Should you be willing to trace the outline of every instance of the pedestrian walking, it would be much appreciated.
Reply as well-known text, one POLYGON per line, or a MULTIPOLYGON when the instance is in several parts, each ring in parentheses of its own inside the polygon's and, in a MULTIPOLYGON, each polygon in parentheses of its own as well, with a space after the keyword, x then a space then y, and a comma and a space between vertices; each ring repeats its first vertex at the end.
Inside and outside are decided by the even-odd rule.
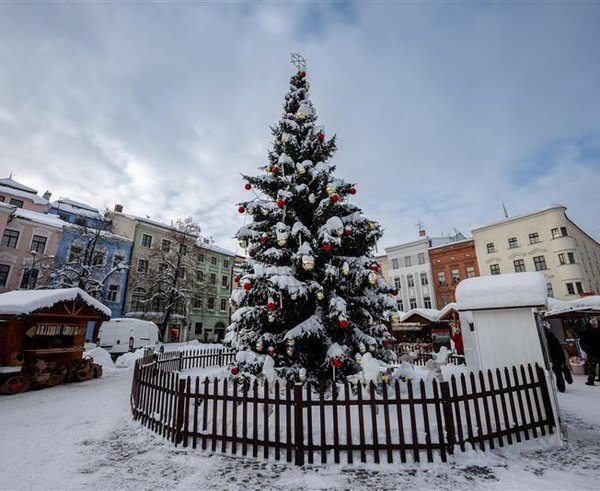
POLYGON ((592 318, 586 326, 584 331, 580 339, 580 345, 587 356, 587 378, 586 385, 595 385, 594 380, 596 376, 597 367, 600 366, 600 332, 599 323, 597 318, 592 318))
POLYGON ((545 332, 552 366, 552 370, 555 375, 557 388, 559 392, 565 392, 565 381, 571 384, 573 381, 569 367, 567 366, 565 354, 559 341, 553 333, 546 327, 545 332))

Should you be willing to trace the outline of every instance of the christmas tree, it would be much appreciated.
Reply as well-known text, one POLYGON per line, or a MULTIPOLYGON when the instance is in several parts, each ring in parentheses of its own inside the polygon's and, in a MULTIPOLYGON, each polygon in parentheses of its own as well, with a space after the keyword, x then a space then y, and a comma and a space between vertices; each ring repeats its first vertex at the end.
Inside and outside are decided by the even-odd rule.
POLYGON ((290 87, 285 97, 283 116, 272 129, 274 143, 259 176, 244 176, 246 189, 255 196, 239 205, 238 212, 247 214, 251 221, 238 230, 236 237, 248 256, 242 268, 243 273, 234 279, 242 286, 231 295, 235 311, 225 339, 225 344, 239 352, 232 373, 248 376, 258 375, 272 369, 286 380, 318 382, 334 378, 343 381, 360 371, 362 355, 368 353, 376 360, 393 361, 396 355, 387 347, 392 340, 386 325, 397 315, 394 289, 383 278, 372 252, 383 232, 378 223, 365 217, 351 199, 356 192, 355 185, 335 176, 335 167, 330 161, 336 149, 336 138, 327 138, 324 127, 317 125, 317 115, 309 96, 310 85, 306 76, 305 63, 301 55, 292 55, 298 71, 290 78, 290 87))

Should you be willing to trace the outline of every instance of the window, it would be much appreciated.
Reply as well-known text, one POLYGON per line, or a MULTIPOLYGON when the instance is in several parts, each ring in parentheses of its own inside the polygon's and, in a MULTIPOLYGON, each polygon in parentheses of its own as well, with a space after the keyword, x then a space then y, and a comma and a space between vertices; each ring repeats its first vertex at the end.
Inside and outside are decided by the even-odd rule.
POLYGON ((440 286, 444 286, 446 285, 446 281, 445 272, 439 272, 438 275, 438 283, 440 286))
POLYGON ((116 302, 117 300, 118 295, 119 287, 118 285, 109 285, 107 295, 107 301, 116 302))
POLYGON ((407 275, 407 283, 408 287, 414 287, 414 279, 412 274, 408 274, 410 275, 407 275))
POLYGON ((217 257, 213 256, 211 256, 210 259, 211 265, 215 265, 216 267, 217 263, 217 257))
POLYGON ((220 304, 220 310, 224 311, 225 310, 227 309, 227 300, 225 299, 221 299, 220 304))
POLYGON ((26 269, 23 274, 23 275, 20 287, 22 289, 35 289, 39 273, 39 270, 35 269, 26 269))
POLYGON ((0 287, 5 287, 7 282, 8 277, 10 270, 10 266, 5 264, 0 264, 0 287))
POLYGON ((82 253, 82 247, 73 245, 71 245, 68 258, 68 262, 70 263, 78 261, 82 253))
POLYGON ((399 311, 403 311, 403 301, 402 299, 398 299, 397 302, 398 309, 399 311))
POLYGON ((525 264, 523 259, 519 259, 513 261, 515 272, 524 272, 526 271, 525 264))
POLYGON ((424 308, 430 309, 431 307, 431 301, 430 297, 424 297, 424 308))
POLYGON ((400 290, 401 288, 401 279, 399 277, 395 277, 394 280, 394 285, 397 290, 400 290))
POLYGON ((223 267, 225 268, 229 268, 230 261, 228 259, 224 259, 223 263, 223 267))
POLYGON ((33 235, 32 241, 31 244, 30 251, 34 251, 38 254, 43 254, 45 250, 47 239, 46 237, 37 235, 33 235))
POLYGON ((457 269, 453 269, 451 272, 452 276, 452 280, 454 284, 457 284, 459 281, 460 283, 460 277, 459 270, 457 269))
POLYGON ((551 234, 553 239, 558 238, 562 236, 566 236, 568 235, 566 227, 562 227, 558 228, 555 228, 551 229, 551 234))
POLYGON ((490 265, 490 273, 493 275, 497 275, 501 274, 499 264, 493 264, 495 265, 490 265))
POLYGON ((449 303, 447 294, 441 294, 440 297, 440 307, 442 308, 448 304, 449 303))
POLYGON ((395 259, 392 259, 392 269, 398 269, 399 267, 399 262, 397 258, 393 258, 395 259))
POLYGON ((576 282, 575 284, 577 293, 580 294, 582 294, 584 290, 583 291, 582 283, 580 282, 576 282))
POLYGON ((410 304, 410 309, 414 309, 417 308, 417 302, 415 298, 412 298, 409 300, 410 304))
POLYGON ((139 272, 146 273, 148 270, 148 260, 144 259, 138 259, 137 272, 139 272))
POLYGON ((552 284, 553 283, 549 283, 551 282, 547 283, 547 293, 548 297, 554 297, 553 289, 552 284))
POLYGON ((198 297, 195 297, 193 300, 193 308, 197 309, 201 309, 202 307, 202 298, 198 297))
POLYGON ((543 256, 537 256, 533 258, 536 272, 537 271, 547 270, 547 266, 546 264, 545 257, 543 256))
POLYGON ((125 259, 123 255, 114 255, 113 259, 112 268, 114 268, 118 267, 119 264, 123 263, 125 259))
POLYGON ((196 322, 194 327, 194 331, 197 335, 202 333, 203 323, 201 322, 196 322))
POLYGON ((208 300, 208 309, 213 310, 214 310, 215 306, 215 298, 211 297, 209 297, 208 300))
POLYGON ((147 234, 143 234, 142 237, 142 241, 141 245, 144 247, 150 248, 152 244, 152 236, 147 234))
POLYGON ((141 311, 144 309, 144 305, 146 298, 146 291, 142 288, 135 288, 132 294, 131 301, 131 307, 132 311, 141 311))
POLYGON ((5 196, 0 195, 0 202, 5 202, 5 196))
POLYGON ((211 285, 215 285, 216 283, 216 274, 214 273, 210 273, 209 282, 211 285))
POLYGON ((205 280, 205 275, 203 271, 197 271, 196 276, 197 274, 197 281, 200 282, 204 282, 205 280))
POLYGON ((179 254, 182 256, 186 256, 187 254, 187 245, 185 244, 180 244, 179 250, 179 254))
POLYGON ((105 261, 105 253, 103 252, 95 252, 93 258, 92 265, 95 266, 103 266, 105 261))
POLYGON ((487 249, 487 253, 495 253, 496 251, 495 244, 493 243, 489 243, 486 245, 487 249))
POLYGON ((411 256, 406 256, 404 257, 405 267, 410 267, 411 265, 411 256))
POLYGON ((422 272, 421 274, 420 272, 420 281, 422 286, 428 285, 428 277, 426 272, 422 272))
POLYGON ((571 264, 575 264, 576 262, 574 253, 570 252, 568 254, 567 252, 568 263, 571 264))
POLYGON ((17 207, 22 208, 24 204, 23 200, 15 199, 16 198, 11 198, 10 201, 10 205, 13 205, 17 207))
POLYGON ((529 240, 530 244, 533 244, 541 242, 541 240, 539 235, 540 234, 536 232, 534 233, 529 234, 529 240))
POLYGON ((558 256, 559 262, 561 265, 566 264, 566 260, 565 255, 564 253, 559 253, 558 256))
POLYGON ((512 237, 508 239, 509 249, 515 248, 519 247, 518 241, 516 237, 512 237))
POLYGON ((223 287, 227 287, 229 283, 228 280, 228 276, 224 275, 222 277, 222 285, 223 287))
POLYGON ((418 264, 424 264, 425 262, 425 254, 423 253, 419 253, 418 256, 418 264))
POLYGON ((466 269, 466 277, 468 278, 475 277, 475 270, 474 266, 467 266, 466 269))
POLYGON ((186 271, 185 267, 179 267, 177 270, 176 274, 176 278, 178 279, 185 280, 186 276, 186 271))
POLYGON ((171 241, 166 239, 162 239, 161 244, 161 251, 167 253, 171 251, 171 241))
POLYGON ((14 230, 6 229, 3 236, 1 244, 3 246, 14 248, 16 248, 17 243, 19 235, 19 232, 14 230))
POLYGON ((199 253, 198 256, 198 262, 203 262, 205 261, 205 257, 204 253, 199 253))
POLYGON ((575 294, 575 291, 573 283, 566 283, 566 286, 568 294, 572 295, 575 294))

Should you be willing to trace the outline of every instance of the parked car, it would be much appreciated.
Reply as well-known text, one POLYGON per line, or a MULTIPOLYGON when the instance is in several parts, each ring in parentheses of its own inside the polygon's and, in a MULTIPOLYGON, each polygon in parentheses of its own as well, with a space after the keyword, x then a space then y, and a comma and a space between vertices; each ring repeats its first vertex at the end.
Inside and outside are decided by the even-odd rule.
POLYGON ((131 318, 117 318, 103 322, 99 330, 99 343, 100 347, 106 350, 114 357, 118 356, 129 351, 133 351, 141 347, 156 346, 159 344, 159 328, 154 322, 131 318))

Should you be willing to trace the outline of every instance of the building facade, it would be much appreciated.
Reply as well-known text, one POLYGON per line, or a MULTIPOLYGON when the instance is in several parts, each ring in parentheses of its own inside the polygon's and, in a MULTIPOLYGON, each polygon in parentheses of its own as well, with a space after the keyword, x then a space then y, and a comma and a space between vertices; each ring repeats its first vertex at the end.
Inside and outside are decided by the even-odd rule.
POLYGON ((582 296, 600 293, 600 245, 566 216, 566 206, 556 205, 535 212, 513 217, 472 230, 480 273, 484 275, 510 273, 528 271, 538 271, 544 274, 547 285, 548 295, 561 300, 569 300, 582 296))
POLYGON ((466 239, 460 232, 453 236, 441 237, 428 237, 423 229, 421 230, 419 240, 391 247, 385 249, 387 258, 387 273, 386 280, 396 287, 399 293, 397 297, 398 310, 405 312, 415 308, 437 308, 429 250, 432 247, 466 239))
POLYGON ((450 303, 455 302, 455 288, 462 279, 479 276, 479 269, 476 254, 474 239, 466 239, 438 246, 431 247, 429 250, 429 256, 431 264, 437 308, 441 309, 450 303))

